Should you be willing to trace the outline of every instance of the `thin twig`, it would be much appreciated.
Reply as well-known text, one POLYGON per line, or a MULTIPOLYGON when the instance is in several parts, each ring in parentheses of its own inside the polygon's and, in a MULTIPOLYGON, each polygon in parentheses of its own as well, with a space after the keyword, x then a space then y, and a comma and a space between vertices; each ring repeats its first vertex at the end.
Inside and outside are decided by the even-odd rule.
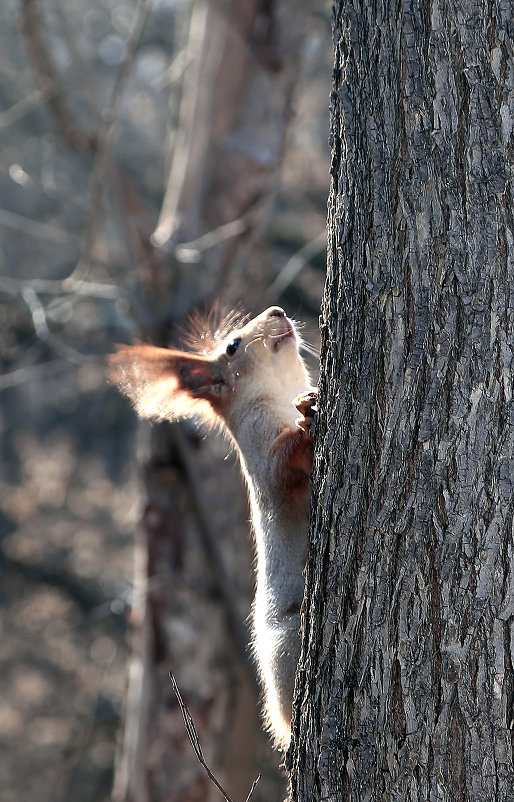
POLYGON ((22 98, 11 106, 0 113, 0 130, 5 129, 17 122, 35 106, 47 102, 50 95, 54 90, 49 82, 45 83, 43 78, 41 87, 29 93, 26 97, 22 98))
MULTIPOLYGON (((218 789, 227 802, 233 802, 227 793, 218 781, 206 763, 201 747, 198 734, 192 717, 190 711, 183 701, 175 677, 170 670, 169 675, 180 708, 183 716, 185 727, 194 751, 200 763, 213 783, 218 789)), ((257 784, 260 779, 261 775, 259 774, 253 783, 245 802, 249 801, 257 784)))
POLYGON ((51 376, 56 375, 65 371, 71 369, 71 365, 61 359, 56 359, 40 364, 34 364, 21 368, 16 369, 10 372, 0 375, 0 392, 23 384, 42 379, 46 379, 51 376))
POLYGON ((248 795, 247 796, 245 802, 249 802, 250 799, 258 783, 261 778, 261 774, 259 773, 253 782, 248 795))
POLYGON ((200 262, 202 257, 203 252, 223 242, 228 239, 236 237, 255 224, 260 218, 264 216, 264 211, 261 204, 257 204, 246 213, 239 218, 224 224, 188 242, 180 242, 176 247, 174 252, 177 259, 182 262, 200 262))
POLYGON ((160 90, 173 85, 182 79, 185 71, 191 63, 191 55, 186 48, 183 48, 174 58, 171 64, 165 69, 163 73, 152 79, 151 85, 155 90, 160 90))
POLYGON ((80 240, 77 236, 51 224, 39 222, 25 216, 0 207, 0 226, 20 231, 29 236, 45 239, 58 244, 78 246, 80 240))
POLYGON ((293 281, 302 269, 309 261, 313 257, 320 253, 326 248, 327 238, 326 227, 318 235, 307 243, 292 256, 286 263, 278 275, 267 290, 266 297, 275 301, 293 281))
POLYGON ((48 340, 50 334, 47 322, 45 309, 33 287, 29 286, 25 286, 22 291, 22 296, 29 310, 36 335, 42 340, 48 340))
POLYGON ((62 280, 42 279, 18 279, 8 276, 0 276, 0 291, 14 295, 25 292, 26 287, 30 288, 36 293, 47 295, 61 295, 65 293, 107 300, 117 300, 127 294, 119 286, 98 282, 86 281, 68 282, 63 286, 62 280))

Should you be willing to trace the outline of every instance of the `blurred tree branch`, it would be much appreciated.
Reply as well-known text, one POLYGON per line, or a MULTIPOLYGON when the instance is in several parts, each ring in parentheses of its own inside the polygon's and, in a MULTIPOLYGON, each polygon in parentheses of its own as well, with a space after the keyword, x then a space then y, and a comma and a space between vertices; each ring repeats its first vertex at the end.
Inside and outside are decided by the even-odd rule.
POLYGON ((95 158, 90 183, 88 204, 86 212, 86 225, 81 253, 77 265, 68 280, 72 282, 85 277, 89 271, 89 264, 100 214, 105 183, 105 172, 108 168, 111 148, 115 125, 122 96, 131 70, 138 45, 146 24, 148 16, 152 7, 152 0, 138 0, 131 31, 128 38, 126 54, 118 70, 111 93, 110 100, 102 114, 103 122, 98 138, 95 151, 95 158))
MULTIPOLYGON (((290 0, 279 0, 264 4, 251 0, 209 1, 195 0, 190 25, 187 58, 190 65, 184 80, 179 116, 179 126, 175 139, 164 199, 152 241, 169 255, 175 264, 186 258, 209 266, 202 276, 202 297, 218 296, 228 285, 230 275, 245 258, 267 219, 272 201, 289 119, 292 95, 298 75, 301 44, 306 30, 307 0, 293 6, 290 0)), ((180 269, 181 281, 198 288, 198 269, 180 269)))
MULTIPOLYGON (((100 110, 94 106, 95 98, 91 97, 95 117, 102 122, 99 130, 94 132, 83 131, 80 124, 75 118, 68 101, 66 85, 52 57, 52 50, 45 32, 45 22, 39 7, 40 0, 21 0, 21 31, 29 57, 32 62, 35 78, 41 85, 39 92, 46 102, 62 138, 73 150, 93 156, 93 166, 90 178, 83 233, 80 240, 55 228, 0 209, 0 223, 22 229, 33 235, 70 243, 77 242, 79 253, 76 265, 68 277, 60 281, 61 292, 80 293, 79 287, 90 272, 95 241, 102 210, 102 201, 107 186, 106 175, 112 170, 114 174, 112 184, 132 241, 143 263, 160 258, 149 244, 150 227, 145 231, 135 222, 142 216, 133 212, 142 206, 132 181, 111 152, 113 138, 121 100, 148 17, 153 5, 152 0, 139 0, 135 11, 131 30, 128 36, 126 54, 118 69, 106 107, 100 110)), ((73 51, 75 67, 80 66, 79 58, 71 42, 62 10, 57 2, 58 15, 69 48, 73 51)))
POLYGON ((51 50, 48 43, 45 31, 45 24, 40 9, 38 0, 21 0, 20 4, 21 12, 21 23, 20 27, 27 51, 34 68, 34 73, 42 91, 46 93, 47 104, 64 139, 70 147, 84 153, 93 153, 97 145, 97 135, 92 132, 84 132, 77 122, 67 100, 67 93, 61 76, 54 63, 50 54, 51 50))

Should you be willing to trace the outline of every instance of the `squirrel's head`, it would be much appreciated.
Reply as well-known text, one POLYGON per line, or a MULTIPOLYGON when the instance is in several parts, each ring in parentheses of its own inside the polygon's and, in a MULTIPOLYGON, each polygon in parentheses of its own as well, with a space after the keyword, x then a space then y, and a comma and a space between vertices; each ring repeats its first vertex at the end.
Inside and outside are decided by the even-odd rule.
POLYGON ((140 416, 148 418, 173 420, 182 417, 196 416, 208 423, 226 422, 247 405, 263 399, 278 403, 290 401, 309 384, 308 374, 299 352, 301 341, 293 323, 280 307, 274 305, 255 318, 227 332, 219 327, 215 332, 199 333, 191 341, 196 351, 191 353, 145 345, 120 346, 117 352, 109 357, 110 377, 131 400, 140 416))

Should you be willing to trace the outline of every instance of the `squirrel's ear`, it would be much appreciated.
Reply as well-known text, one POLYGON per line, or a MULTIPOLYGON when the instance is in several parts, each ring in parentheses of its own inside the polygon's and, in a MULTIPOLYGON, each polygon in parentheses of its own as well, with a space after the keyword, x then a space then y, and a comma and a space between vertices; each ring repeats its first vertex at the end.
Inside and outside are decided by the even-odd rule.
POLYGON ((217 362, 205 357, 173 350, 146 345, 134 346, 118 346, 117 352, 108 357, 109 376, 131 400, 140 416, 147 418, 174 420, 183 417, 195 415, 210 423, 219 416, 225 382, 217 362))

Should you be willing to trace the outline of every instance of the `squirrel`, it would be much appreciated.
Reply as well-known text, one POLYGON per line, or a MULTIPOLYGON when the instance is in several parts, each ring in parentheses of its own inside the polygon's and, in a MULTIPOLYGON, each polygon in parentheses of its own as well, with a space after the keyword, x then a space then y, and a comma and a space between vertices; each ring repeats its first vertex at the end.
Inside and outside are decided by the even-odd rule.
POLYGON ((266 724, 278 748, 286 750, 289 745, 294 678, 300 650, 300 610, 303 599, 313 448, 311 429, 317 396, 300 353, 302 342, 294 324, 280 307, 273 306, 237 328, 232 317, 214 333, 200 335, 193 353, 145 345, 121 346, 109 357, 110 377, 131 400, 140 416, 157 420, 194 417, 209 425, 221 426, 236 447, 247 486, 256 548, 256 591, 252 609, 253 649, 263 687, 266 724))

